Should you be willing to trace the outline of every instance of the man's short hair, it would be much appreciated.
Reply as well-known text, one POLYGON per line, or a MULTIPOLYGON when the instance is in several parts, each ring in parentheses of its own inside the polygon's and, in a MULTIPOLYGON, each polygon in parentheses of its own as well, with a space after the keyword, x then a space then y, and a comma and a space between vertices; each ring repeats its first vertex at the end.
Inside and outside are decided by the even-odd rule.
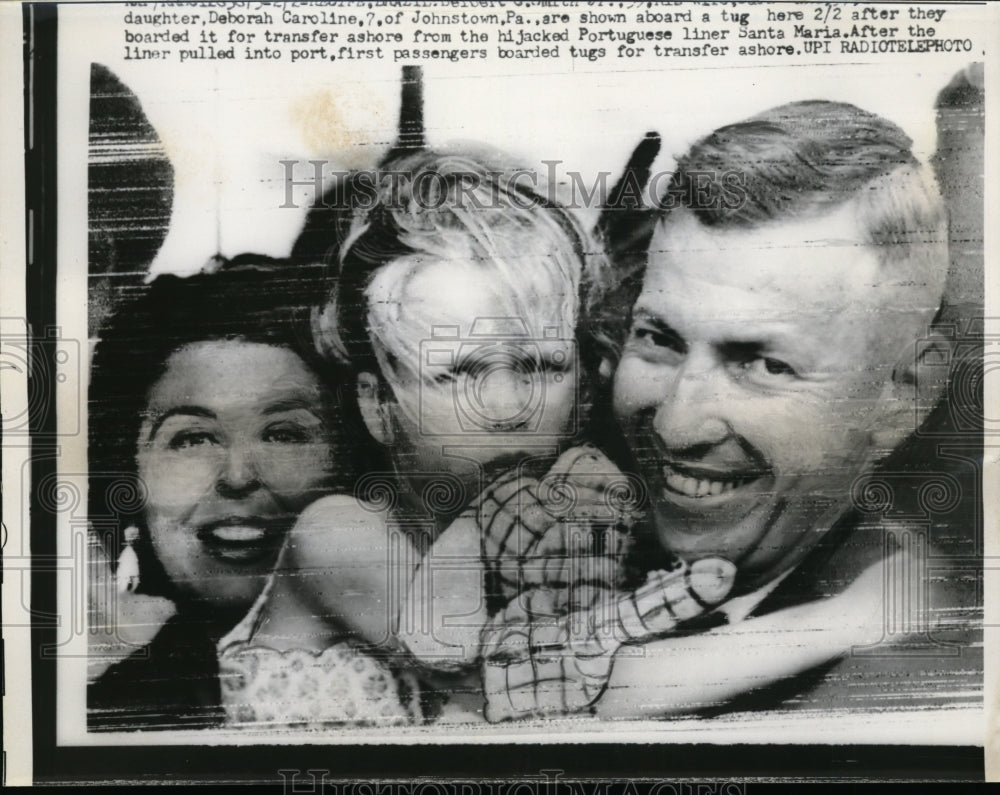
POLYGON ((914 157, 911 140, 900 128, 888 120, 850 104, 817 100, 790 103, 773 108, 742 122, 720 128, 697 142, 678 162, 667 194, 707 226, 722 228, 753 228, 775 221, 819 215, 852 200, 858 203, 858 216, 870 244, 877 246, 882 262, 899 262, 927 256, 935 265, 946 256, 947 218, 941 194, 931 172, 914 157))
MULTIPOLYGON (((680 157, 660 205, 660 224, 675 211, 690 211, 704 226, 721 229, 755 229, 773 222, 814 217, 854 201, 861 228, 882 264, 899 268, 890 278, 897 283, 922 284, 940 300, 948 267, 946 210, 935 179, 912 153, 912 141, 900 128, 888 120, 850 104, 815 100, 780 105, 736 124, 724 126, 697 141, 686 154, 680 157)), ((609 355, 616 358, 627 334, 630 311, 642 288, 647 256, 630 255, 619 260, 596 290, 595 331, 609 355)))

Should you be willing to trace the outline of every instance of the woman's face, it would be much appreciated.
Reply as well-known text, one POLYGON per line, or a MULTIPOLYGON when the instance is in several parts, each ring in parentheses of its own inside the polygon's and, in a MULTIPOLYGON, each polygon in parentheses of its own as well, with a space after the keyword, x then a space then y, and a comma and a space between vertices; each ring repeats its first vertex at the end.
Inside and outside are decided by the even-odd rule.
POLYGON ((138 471, 149 493, 145 516, 153 549, 182 598, 223 613, 245 611, 259 593, 278 556, 283 538, 300 512, 329 488, 332 460, 329 402, 316 375, 288 348, 238 341, 206 341, 185 346, 171 356, 164 374, 151 390, 138 444, 138 471))

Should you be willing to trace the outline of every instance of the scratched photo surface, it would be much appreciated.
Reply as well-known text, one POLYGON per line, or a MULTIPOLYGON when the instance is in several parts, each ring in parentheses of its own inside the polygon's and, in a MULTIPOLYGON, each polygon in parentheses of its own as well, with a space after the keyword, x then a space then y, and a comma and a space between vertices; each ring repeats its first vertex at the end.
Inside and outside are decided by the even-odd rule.
POLYGON ((594 733, 694 742, 979 742, 983 705, 983 371, 993 343, 984 329, 984 47, 976 7, 932 5, 497 4, 132 4, 61 8, 60 106, 79 109, 71 167, 87 187, 70 200, 86 230, 59 259, 87 313, 68 325, 89 341, 84 499, 67 526, 86 539, 86 640, 61 662, 60 707, 80 743, 142 742, 323 743, 428 738, 537 739, 594 733))

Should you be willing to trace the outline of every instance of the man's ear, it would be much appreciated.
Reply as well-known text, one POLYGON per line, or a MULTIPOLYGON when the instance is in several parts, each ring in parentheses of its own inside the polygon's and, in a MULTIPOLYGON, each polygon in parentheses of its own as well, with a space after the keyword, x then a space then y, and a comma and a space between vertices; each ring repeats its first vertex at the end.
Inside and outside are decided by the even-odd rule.
POLYGON ((369 432, 375 440, 386 446, 393 444, 394 438, 388 407, 382 397, 379 380, 375 374, 368 372, 358 373, 356 384, 358 406, 363 420, 369 432))
POLYGON ((944 395, 951 369, 954 339, 932 330, 914 344, 910 344, 899 358, 893 370, 891 379, 883 394, 884 410, 881 414, 880 427, 874 431, 876 446, 890 451, 919 428, 944 395))

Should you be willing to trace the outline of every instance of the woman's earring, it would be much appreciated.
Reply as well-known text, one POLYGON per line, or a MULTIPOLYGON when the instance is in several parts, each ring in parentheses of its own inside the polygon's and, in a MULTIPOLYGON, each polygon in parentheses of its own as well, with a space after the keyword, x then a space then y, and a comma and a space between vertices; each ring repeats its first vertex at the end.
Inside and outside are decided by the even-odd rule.
POLYGON ((139 537, 139 529, 133 525, 125 529, 124 536, 126 544, 118 559, 116 574, 117 589, 119 593, 133 592, 138 588, 140 580, 139 563, 137 554, 134 547, 139 537))
POLYGON ((393 420, 388 404, 384 402, 379 402, 377 409, 377 414, 382 427, 385 444, 390 446, 395 443, 395 436, 393 420))

